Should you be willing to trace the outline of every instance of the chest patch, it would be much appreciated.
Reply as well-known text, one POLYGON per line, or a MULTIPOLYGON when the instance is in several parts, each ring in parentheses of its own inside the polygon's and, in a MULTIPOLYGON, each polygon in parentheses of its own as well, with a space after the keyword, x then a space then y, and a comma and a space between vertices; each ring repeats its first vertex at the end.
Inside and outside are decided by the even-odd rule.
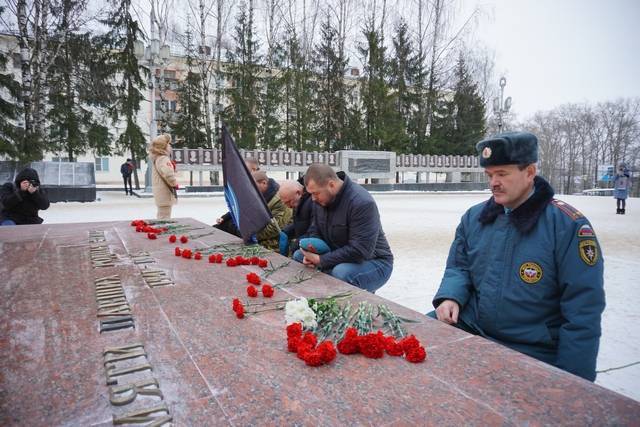
POLYGON ((584 224, 579 228, 577 233, 577 237, 595 237, 595 233, 591 226, 588 224, 584 224))
POLYGON ((582 260, 589 266, 593 266, 597 263, 598 259, 598 251, 596 241, 590 239, 586 239, 579 242, 579 253, 582 260))
POLYGON ((538 263, 532 262, 525 262, 520 266, 519 270, 520 278, 526 283, 530 284, 534 284, 541 280, 543 273, 542 269, 538 263))

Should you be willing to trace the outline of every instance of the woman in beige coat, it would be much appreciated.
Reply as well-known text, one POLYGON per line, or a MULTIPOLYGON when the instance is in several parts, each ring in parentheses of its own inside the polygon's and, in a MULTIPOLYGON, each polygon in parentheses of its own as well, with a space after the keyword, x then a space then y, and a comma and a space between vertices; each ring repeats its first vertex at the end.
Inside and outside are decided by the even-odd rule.
POLYGON ((157 205, 157 219, 171 219, 171 214, 172 206, 177 203, 176 193, 178 186, 174 165, 170 158, 171 150, 171 136, 168 134, 162 134, 154 139, 151 144, 149 151, 152 170, 152 186, 156 207, 157 205))

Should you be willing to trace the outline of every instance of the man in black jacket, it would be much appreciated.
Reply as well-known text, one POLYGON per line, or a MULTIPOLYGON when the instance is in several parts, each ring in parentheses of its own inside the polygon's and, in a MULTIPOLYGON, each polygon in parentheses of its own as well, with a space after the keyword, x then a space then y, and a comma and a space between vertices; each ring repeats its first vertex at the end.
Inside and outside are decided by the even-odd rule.
POLYGON ((344 172, 336 173, 330 166, 321 164, 312 164, 305 174, 305 186, 313 201, 313 221, 307 235, 318 237, 328 245, 329 251, 322 254, 314 253, 301 242, 301 251, 304 256, 303 263, 310 266, 316 266, 339 279, 371 292, 374 292, 387 282, 393 270, 393 256, 381 225, 378 209, 371 195, 363 187, 351 181, 344 172))
POLYGON ((15 179, 15 184, 10 182, 5 183, 1 188, 0 193, 0 199, 2 203, 2 210, 0 214, 0 226, 10 225, 39 224, 44 220, 38 216, 38 211, 47 209, 51 205, 44 191, 40 189, 40 182, 37 172, 33 169, 27 167, 18 173, 15 179))

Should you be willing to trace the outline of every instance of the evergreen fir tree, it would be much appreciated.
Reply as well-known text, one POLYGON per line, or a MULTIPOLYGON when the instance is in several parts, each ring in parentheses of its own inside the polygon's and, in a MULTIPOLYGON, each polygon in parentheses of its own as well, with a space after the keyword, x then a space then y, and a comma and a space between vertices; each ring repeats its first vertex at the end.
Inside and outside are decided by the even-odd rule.
POLYGON ((405 21, 401 21, 397 27, 393 42, 395 55, 391 62, 391 81, 390 85, 393 90, 393 101, 395 113, 394 122, 400 122, 402 127, 397 130, 401 133, 396 138, 395 151, 406 153, 412 152, 415 144, 410 144, 411 123, 413 119, 414 111, 416 103, 416 95, 413 87, 416 81, 416 77, 418 70, 413 52, 413 47, 408 34, 408 26, 405 21))
POLYGON ((264 92, 260 98, 259 111, 259 136, 260 146, 265 149, 276 149, 280 147, 282 142, 282 118, 283 90, 285 81, 284 74, 281 69, 284 63, 285 50, 281 43, 276 43, 269 54, 266 65, 265 77, 261 79, 261 85, 265 88, 264 92))
POLYGON ((229 51, 227 56, 230 71, 229 76, 234 85, 229 91, 230 104, 224 112, 224 117, 239 148, 252 149, 256 147, 256 135, 258 126, 259 82, 259 68, 258 43, 255 37, 253 25, 253 5, 251 1, 248 7, 243 1, 239 7, 234 39, 236 44, 233 51, 229 51))
MULTIPOLYGON (((126 124, 124 130, 117 139, 117 145, 119 149, 130 152, 132 161, 137 164, 139 159, 146 157, 146 138, 137 123, 137 115, 140 108, 140 103, 144 98, 141 92, 145 87, 145 82, 142 75, 143 68, 139 64, 134 52, 134 42, 139 39, 145 40, 137 22, 131 14, 131 0, 111 0, 112 9, 104 23, 110 29, 102 38, 101 43, 104 50, 104 63, 116 84, 115 88, 116 94, 110 113, 114 123, 124 119, 126 124)), ((139 189, 139 181, 136 168, 134 171, 135 187, 139 189)))
POLYGON ((60 46, 61 51, 50 70, 48 79, 50 83, 48 121, 48 151, 65 153, 69 161, 74 161, 79 154, 84 154, 91 148, 96 155, 109 155, 111 150, 110 143, 110 133, 102 121, 101 106, 106 107, 105 100, 98 99, 93 93, 98 92, 106 85, 105 80, 96 79, 96 75, 90 73, 92 58, 96 51, 89 34, 79 34, 67 33, 66 38, 60 46))
POLYGON ((469 74, 464 58, 461 53, 457 62, 455 72, 455 85, 449 99, 441 102, 437 105, 437 109, 434 115, 434 122, 432 137, 432 143, 436 154, 446 154, 467 155, 475 153, 475 144, 484 136, 486 127, 484 103, 478 93, 477 86, 469 74))
POLYGON ((460 54, 456 68, 456 83, 453 101, 454 126, 451 136, 450 145, 451 153, 460 155, 471 154, 475 154, 475 144, 484 137, 486 131, 485 110, 484 103, 480 95, 476 84, 471 77, 462 54, 460 54))
POLYGON ((184 141, 184 145, 189 148, 195 148, 207 146, 207 135, 204 129, 205 126, 202 108, 203 104, 202 93, 202 84, 200 74, 193 71, 194 67, 194 51, 190 31, 187 31, 187 50, 186 63, 188 71, 185 80, 181 82, 180 87, 177 92, 179 105, 179 110, 177 113, 177 118, 172 124, 173 133, 176 139, 184 141))
POLYGON ((387 81, 389 77, 389 65, 386 58, 383 36, 381 32, 373 28, 373 24, 368 24, 363 31, 366 40, 366 44, 359 47, 359 51, 365 61, 364 76, 361 81, 361 93, 364 112, 364 125, 365 129, 366 149, 377 150, 393 150, 397 147, 402 145, 404 138, 402 124, 394 107, 393 97, 390 93, 387 81))
POLYGON ((314 140, 314 128, 316 114, 315 105, 316 80, 302 49, 299 41, 293 32, 286 41, 287 55, 286 65, 283 78, 284 90, 284 107, 283 140, 285 147, 300 151, 305 150, 319 150, 314 140))
MULTIPOLYGON (((6 155, 8 158, 22 161, 21 154, 18 149, 21 140, 23 136, 23 129, 17 125, 18 118, 22 113, 21 109, 18 103, 20 94, 20 84, 15 80, 13 75, 7 65, 7 57, 0 51, 0 155, 6 155)), ((3 9, 0 6, 0 15, 3 9)))
POLYGON ((338 45, 338 32, 331 24, 328 16, 321 29, 321 40, 316 49, 316 66, 318 74, 318 100, 317 105, 319 112, 317 131, 317 138, 323 150, 330 151, 335 151, 343 148, 344 143, 342 140, 347 120, 346 93, 344 75, 347 59, 343 57, 338 45))

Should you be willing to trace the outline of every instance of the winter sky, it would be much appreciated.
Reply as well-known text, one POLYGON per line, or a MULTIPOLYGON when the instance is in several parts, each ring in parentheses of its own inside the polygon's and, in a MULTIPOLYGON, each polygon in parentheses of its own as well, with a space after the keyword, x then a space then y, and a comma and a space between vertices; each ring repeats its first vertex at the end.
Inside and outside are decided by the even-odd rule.
POLYGON ((477 4, 483 11, 475 35, 477 39, 495 51, 496 74, 506 76, 505 98, 510 95, 513 99, 512 108, 520 119, 525 119, 539 110, 549 110, 564 103, 596 102, 612 100, 622 97, 640 97, 640 0, 479 0, 477 4))

